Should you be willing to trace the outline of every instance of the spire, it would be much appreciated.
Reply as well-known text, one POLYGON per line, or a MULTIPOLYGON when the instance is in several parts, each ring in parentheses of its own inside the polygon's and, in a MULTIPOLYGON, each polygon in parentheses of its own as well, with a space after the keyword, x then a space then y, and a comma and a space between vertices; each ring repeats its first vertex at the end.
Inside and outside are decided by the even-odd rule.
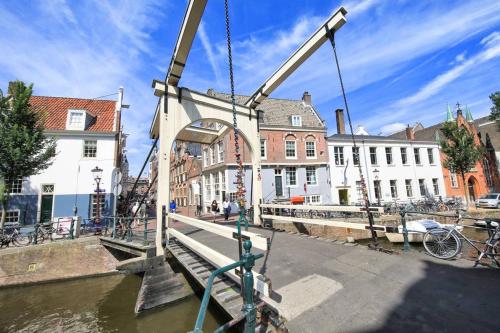
POLYGON ((447 117, 446 122, 453 122, 454 120, 452 111, 450 106, 448 103, 447 108, 447 117))
POLYGON ((439 129, 435 131, 435 141, 439 144, 441 142, 440 138, 439 129))
POLYGON ((474 120, 470 111, 467 105, 466 106, 466 118, 467 122, 471 123, 475 121, 474 120))

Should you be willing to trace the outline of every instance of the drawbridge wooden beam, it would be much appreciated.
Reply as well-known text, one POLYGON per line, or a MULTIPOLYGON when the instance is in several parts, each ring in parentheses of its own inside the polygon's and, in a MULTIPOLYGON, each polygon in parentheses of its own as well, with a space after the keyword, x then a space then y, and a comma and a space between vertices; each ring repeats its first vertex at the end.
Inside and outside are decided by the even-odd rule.
POLYGON ((327 19, 325 23, 320 26, 304 43, 279 67, 279 69, 270 76, 244 104, 254 109, 266 98, 284 81, 328 39, 327 34, 327 30, 337 31, 347 22, 344 15, 348 12, 341 6, 334 14, 327 19))
POLYGON ((207 0, 190 0, 188 4, 181 28, 179 34, 171 61, 167 73, 166 82, 170 85, 176 86, 180 80, 193 42, 205 8, 207 0))

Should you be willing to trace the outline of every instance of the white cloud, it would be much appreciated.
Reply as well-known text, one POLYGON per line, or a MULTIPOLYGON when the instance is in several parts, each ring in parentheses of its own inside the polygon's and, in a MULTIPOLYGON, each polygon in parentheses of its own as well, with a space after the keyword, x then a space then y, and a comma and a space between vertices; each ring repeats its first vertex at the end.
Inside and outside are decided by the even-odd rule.
POLYGON ((389 135, 397 132, 402 130, 406 128, 406 126, 405 124, 396 122, 397 123, 392 123, 385 125, 380 128, 380 131, 381 135, 389 135))
POLYGON ((217 85, 220 86, 221 84, 221 75, 219 66, 211 43, 205 28, 203 21, 200 24, 198 31, 201 42, 204 49, 206 53, 211 67, 216 80, 217 85))

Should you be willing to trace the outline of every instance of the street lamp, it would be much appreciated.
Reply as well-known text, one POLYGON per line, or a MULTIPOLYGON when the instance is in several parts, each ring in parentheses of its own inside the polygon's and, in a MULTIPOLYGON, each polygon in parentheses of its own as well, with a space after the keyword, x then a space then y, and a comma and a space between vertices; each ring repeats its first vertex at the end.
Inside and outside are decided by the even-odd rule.
POLYGON ((95 221, 98 225, 100 222, 100 182, 102 178, 102 171, 104 171, 97 166, 95 168, 91 170, 94 179, 96 183, 97 188, 95 191, 97 192, 96 201, 96 217, 95 221))
POLYGON ((375 191, 377 198, 378 205, 379 207, 381 203, 380 200, 381 193, 379 177, 380 172, 378 169, 374 169, 373 172, 375 181, 375 191))

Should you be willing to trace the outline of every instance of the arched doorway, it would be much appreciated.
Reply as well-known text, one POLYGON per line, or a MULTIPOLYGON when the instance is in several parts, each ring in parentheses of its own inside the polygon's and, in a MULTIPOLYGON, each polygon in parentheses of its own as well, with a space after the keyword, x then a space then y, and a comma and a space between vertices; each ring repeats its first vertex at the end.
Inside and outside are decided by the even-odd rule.
POLYGON ((470 201, 473 202, 476 200, 477 194, 477 182, 475 178, 476 177, 470 176, 467 182, 468 189, 468 193, 470 201))

